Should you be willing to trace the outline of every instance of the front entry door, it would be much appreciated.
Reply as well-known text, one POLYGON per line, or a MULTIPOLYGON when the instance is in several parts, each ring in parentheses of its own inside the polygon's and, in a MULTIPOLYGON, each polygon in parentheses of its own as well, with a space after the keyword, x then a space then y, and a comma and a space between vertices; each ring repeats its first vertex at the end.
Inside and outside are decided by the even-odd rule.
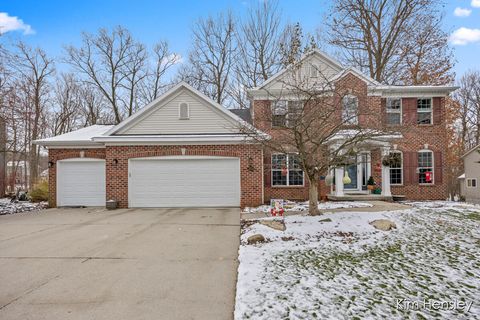
POLYGON ((351 164, 346 167, 346 171, 348 172, 348 176, 350 177, 351 181, 351 183, 347 184, 344 185, 344 189, 354 190, 358 190, 358 181, 357 164, 351 164))

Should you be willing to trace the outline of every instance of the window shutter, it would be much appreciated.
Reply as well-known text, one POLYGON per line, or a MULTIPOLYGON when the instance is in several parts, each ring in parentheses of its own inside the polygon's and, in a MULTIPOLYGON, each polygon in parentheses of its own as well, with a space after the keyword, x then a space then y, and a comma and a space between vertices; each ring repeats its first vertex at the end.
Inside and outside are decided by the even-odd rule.
POLYGON ((416 172, 418 160, 417 157, 417 152, 408 151, 404 151, 403 153, 404 161, 404 174, 403 172, 404 180, 404 185, 413 184, 417 183, 417 174, 416 172))
POLYGON ((403 124, 409 125, 416 124, 417 112, 417 98, 403 98, 402 101, 403 124))
POLYGON ((407 185, 411 183, 411 169, 412 171, 411 164, 412 159, 411 161, 412 152, 408 151, 404 151, 406 152, 403 152, 403 171, 404 185, 407 185))
POLYGON ((437 184, 441 184, 443 180, 443 173, 442 152, 434 152, 434 183, 437 184))
POLYGON ((381 119, 384 126, 387 126, 387 120, 386 103, 386 98, 382 98, 381 101, 381 115, 382 119, 381 119))
POLYGON ((436 125, 440 124, 442 120, 442 102, 440 97, 434 97, 436 98, 432 98, 432 104, 433 120, 433 124, 436 125))
POLYGON ((271 185, 271 156, 269 155, 264 157, 264 186, 266 187, 270 187, 271 185))

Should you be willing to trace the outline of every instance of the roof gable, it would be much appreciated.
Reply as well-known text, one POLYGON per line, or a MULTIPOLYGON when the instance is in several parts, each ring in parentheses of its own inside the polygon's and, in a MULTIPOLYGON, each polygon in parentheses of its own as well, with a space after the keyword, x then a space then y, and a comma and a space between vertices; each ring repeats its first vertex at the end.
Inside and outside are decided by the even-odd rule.
POLYGON ((244 123, 240 118, 187 84, 183 82, 174 87, 139 111, 110 130, 106 135, 160 135, 183 134, 215 134, 238 133, 239 123, 244 123), (180 119, 179 114, 179 105, 182 103, 187 103, 189 108, 189 119, 180 119))
POLYGON ((262 85, 253 90, 266 89, 281 89, 290 81, 289 77, 294 68, 300 66, 300 74, 304 76, 309 74, 309 72, 312 67, 318 70, 319 77, 313 81, 322 81, 321 77, 325 80, 330 78, 341 72, 344 68, 341 63, 321 51, 317 49, 315 49, 302 56, 298 62, 282 70, 263 83, 262 85))

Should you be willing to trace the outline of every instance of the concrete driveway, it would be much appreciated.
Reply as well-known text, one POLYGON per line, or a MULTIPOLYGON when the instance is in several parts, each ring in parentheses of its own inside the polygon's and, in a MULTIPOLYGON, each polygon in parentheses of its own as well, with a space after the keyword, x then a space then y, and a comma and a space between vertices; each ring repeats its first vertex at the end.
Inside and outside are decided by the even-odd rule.
POLYGON ((0 319, 204 319, 229 319, 233 318, 240 226, 240 209, 122 209, 111 211, 100 209, 51 209, 38 213, 24 213, 0 217, 0 319))

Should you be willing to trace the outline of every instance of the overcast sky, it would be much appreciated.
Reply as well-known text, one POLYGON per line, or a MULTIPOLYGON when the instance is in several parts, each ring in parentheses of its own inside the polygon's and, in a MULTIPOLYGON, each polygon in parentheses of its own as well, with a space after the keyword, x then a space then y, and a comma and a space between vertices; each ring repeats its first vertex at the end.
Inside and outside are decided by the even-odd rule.
MULTIPOLYGON (((122 25, 128 28, 136 38, 149 45, 161 39, 168 40, 173 51, 183 56, 187 54, 191 37, 191 26, 196 19, 230 9, 239 16, 244 15, 248 7, 256 4, 256 0, 193 1, 115 0, 103 0, 99 1, 87 0, 73 1, 61 0, 20 0, 10 1, 0 0, 0 27, 4 35, 1 39, 2 43, 10 43, 16 39, 21 39, 32 45, 40 46, 55 58, 63 54, 63 46, 67 44, 79 44, 81 31, 94 32, 99 28, 122 25)), ((469 69, 480 69, 480 0, 447 0, 445 6, 445 29, 451 34, 450 43, 455 50, 457 78, 469 69)), ((306 31, 313 32, 322 25, 323 18, 328 10, 329 1, 295 0, 282 0, 280 4, 285 22, 300 22, 306 31)))

